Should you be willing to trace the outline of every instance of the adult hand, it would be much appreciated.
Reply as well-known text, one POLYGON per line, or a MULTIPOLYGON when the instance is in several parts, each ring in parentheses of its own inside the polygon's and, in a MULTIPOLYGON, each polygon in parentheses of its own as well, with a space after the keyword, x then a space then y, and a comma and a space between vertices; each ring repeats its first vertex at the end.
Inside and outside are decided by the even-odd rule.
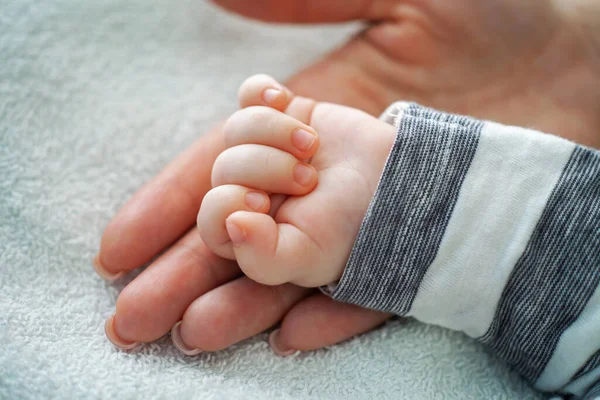
MULTIPOLYGON (((598 28, 598 9, 593 0, 582 1, 458 0, 453 2, 396 0, 254 0, 217 0, 217 4, 252 18, 282 22, 330 22, 360 19, 376 22, 341 48, 295 76, 287 84, 296 94, 359 108, 376 115, 395 100, 411 100, 439 109, 547 131, 592 146, 600 146, 600 112, 597 100, 600 90, 599 41, 598 28)), ((210 188, 210 175, 213 161, 223 148, 221 129, 201 138, 131 199, 110 222, 103 235, 100 252, 96 260, 101 274, 109 278, 140 267, 164 251, 150 266, 123 290, 117 302, 116 313, 107 323, 107 333, 112 340, 123 347, 132 347, 137 342, 150 342, 164 335, 179 321, 180 337, 187 347, 211 351, 222 349, 258 333, 281 321, 281 327, 271 338, 276 351, 310 350, 336 343, 371 329, 387 319, 388 315, 334 302, 319 293, 291 285, 264 286, 243 277, 235 263, 217 257, 206 248, 193 226, 203 196, 210 188)))

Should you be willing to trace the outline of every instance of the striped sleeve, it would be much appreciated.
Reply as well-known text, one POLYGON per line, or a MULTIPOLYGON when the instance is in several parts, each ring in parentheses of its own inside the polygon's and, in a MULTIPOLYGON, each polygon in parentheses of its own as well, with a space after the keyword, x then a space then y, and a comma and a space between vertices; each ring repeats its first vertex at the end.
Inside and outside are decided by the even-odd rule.
POLYGON ((385 118, 397 126, 398 134, 377 190, 368 210, 341 280, 328 290, 334 299, 404 316, 462 331, 484 343, 542 391, 593 397, 600 388, 600 152, 548 134, 439 112, 413 104, 398 103, 385 118))

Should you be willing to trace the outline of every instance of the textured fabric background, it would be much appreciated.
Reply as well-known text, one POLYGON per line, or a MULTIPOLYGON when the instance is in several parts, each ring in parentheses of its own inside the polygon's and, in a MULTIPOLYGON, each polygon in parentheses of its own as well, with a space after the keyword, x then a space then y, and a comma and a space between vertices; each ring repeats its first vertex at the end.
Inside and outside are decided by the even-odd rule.
POLYGON ((529 387, 479 346, 457 333, 416 323, 393 321, 383 328, 334 347, 286 359, 276 357, 269 351, 263 334, 219 353, 182 357, 167 338, 131 353, 118 352, 104 339, 103 322, 111 313, 120 288, 105 283, 93 273, 90 261, 97 248, 102 229, 123 202, 193 140, 234 109, 237 86, 249 74, 265 71, 283 79, 345 38, 355 27, 303 28, 269 27, 243 21, 216 11, 203 1, 119 0, 0 0, 0 399, 78 398, 279 399, 343 398, 348 399, 509 399, 538 398, 529 387))

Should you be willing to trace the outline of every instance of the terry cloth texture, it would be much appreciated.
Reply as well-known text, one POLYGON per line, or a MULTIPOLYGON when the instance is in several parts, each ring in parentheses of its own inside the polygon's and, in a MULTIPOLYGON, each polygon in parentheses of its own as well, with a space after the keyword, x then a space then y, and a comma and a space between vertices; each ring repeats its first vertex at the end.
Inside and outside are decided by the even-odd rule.
POLYGON ((539 397, 513 372, 466 335, 412 321, 397 321, 335 347, 281 359, 268 350, 265 333, 218 353, 187 357, 179 354, 168 337, 129 353, 115 350, 104 336, 103 321, 114 312, 116 298, 123 284, 106 284, 94 272, 90 262, 98 248, 101 232, 117 209, 140 187, 199 136, 236 109, 236 94, 239 84, 253 73, 265 72, 282 79, 317 58, 361 27, 354 26, 289 28, 264 26, 228 16, 201 0, 164 1, 158 0, 0 0, 0 399, 361 399, 530 399, 539 397))
POLYGON ((581 396, 599 375, 600 322, 600 152, 551 135, 440 112, 415 105, 404 104, 396 121, 398 134, 377 190, 363 223, 344 274, 337 286, 329 289, 335 299, 418 319, 464 332, 482 342, 541 390, 557 391, 568 385, 571 393, 581 396))

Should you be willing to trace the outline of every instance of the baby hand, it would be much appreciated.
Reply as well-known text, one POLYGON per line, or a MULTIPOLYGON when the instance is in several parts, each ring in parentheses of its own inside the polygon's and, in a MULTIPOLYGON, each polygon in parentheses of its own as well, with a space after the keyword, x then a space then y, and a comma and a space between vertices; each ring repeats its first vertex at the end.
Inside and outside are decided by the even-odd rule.
POLYGON ((269 77, 261 75, 249 78, 240 89, 240 103, 242 108, 227 121, 224 132, 227 149, 217 158, 212 171, 213 189, 204 197, 198 217, 198 227, 203 240, 210 249, 220 256, 236 260, 245 274, 259 283, 275 285, 289 282, 306 287, 320 286, 338 280, 341 276, 369 204, 373 196, 395 137, 395 128, 359 110, 298 97, 269 77), (289 196, 269 196, 270 192, 289 196))

